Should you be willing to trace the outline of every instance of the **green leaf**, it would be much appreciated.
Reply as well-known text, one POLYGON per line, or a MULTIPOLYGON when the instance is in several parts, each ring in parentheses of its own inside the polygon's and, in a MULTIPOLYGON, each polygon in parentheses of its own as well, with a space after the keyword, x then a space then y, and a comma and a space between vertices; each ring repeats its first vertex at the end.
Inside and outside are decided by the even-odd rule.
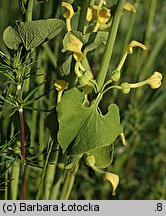
POLYGON ((97 33, 92 33, 97 35, 95 35, 95 39, 87 46, 86 45, 85 52, 86 53, 93 50, 94 49, 98 48, 101 44, 106 44, 106 43, 108 36, 108 32, 98 31, 97 33))
POLYGON ((14 27, 10 26, 8 26, 5 30, 3 34, 3 39, 7 47, 14 50, 17 50, 20 45, 22 42, 17 31, 14 27))
POLYGON ((73 89, 66 91, 57 107, 59 126, 58 139, 59 143, 62 148, 64 152, 66 151, 68 155, 74 155, 83 154, 89 151, 100 147, 109 146, 116 138, 122 131, 122 128, 120 124, 119 109, 116 104, 111 104, 108 109, 108 113, 104 116, 98 112, 98 108, 97 106, 98 102, 96 101, 89 107, 84 107, 82 103, 84 98, 84 95, 78 89, 74 88, 73 89))
POLYGON ((66 75, 70 74, 71 65, 72 61, 72 55, 69 55, 65 60, 60 66, 60 72, 62 76, 66 76, 66 75))
POLYGON ((25 22, 14 21, 12 25, 6 28, 3 35, 3 39, 7 47, 11 49, 18 50, 19 46, 23 44, 27 51, 38 46, 42 43, 53 38, 58 34, 59 34, 64 24, 63 20, 57 19, 48 19, 46 20, 39 20, 35 21, 25 22))
POLYGON ((96 149, 88 152, 89 154, 94 156, 96 161, 95 165, 98 167, 105 168, 109 166, 112 162, 113 161, 114 147, 113 142, 111 145, 99 148, 96 149))

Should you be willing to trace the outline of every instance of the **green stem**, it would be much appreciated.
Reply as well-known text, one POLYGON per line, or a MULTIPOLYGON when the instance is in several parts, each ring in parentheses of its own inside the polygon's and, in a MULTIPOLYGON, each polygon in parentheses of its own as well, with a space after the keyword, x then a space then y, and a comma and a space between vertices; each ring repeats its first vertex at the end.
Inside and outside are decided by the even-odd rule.
POLYGON ((99 0, 98 7, 101 8, 103 4, 104 0, 99 0))
POLYGON ((16 159, 13 164, 12 168, 11 179, 12 179, 11 184, 11 199, 13 200, 17 200, 18 192, 19 179, 20 169, 20 163, 18 159, 16 159))
POLYGON ((145 75, 146 77, 150 74, 153 67, 155 63, 159 53, 163 48, 165 42, 166 44, 166 28, 164 29, 160 32, 158 33, 160 33, 157 39, 157 41, 150 55, 149 56, 145 65, 143 68, 142 73, 140 75, 140 80, 144 79, 145 75))
POLYGON ((90 2, 90 6, 94 5, 95 4, 95 0, 91 0, 90 2))
POLYGON ((78 27, 78 31, 79 31, 83 32, 84 28, 84 26, 86 19, 87 10, 88 4, 87 0, 83 0, 82 2, 81 0, 81 8, 79 20, 78 27))
POLYGON ((23 173, 23 177, 22 192, 22 199, 25 200, 26 198, 27 191, 26 178, 26 156, 25 141, 25 135, 24 124, 23 109, 21 108, 19 108, 19 115, 20 125, 20 129, 21 137, 20 135, 21 145, 21 152, 23 164, 22 167, 23 172, 21 173, 23 173))
POLYGON ((54 140, 54 144, 53 145, 57 147, 55 148, 54 146, 54 149, 52 148, 48 164, 48 167, 46 171, 44 185, 44 193, 42 198, 45 200, 48 200, 52 190, 52 186, 54 181, 54 178, 56 170, 57 163, 58 161, 59 146, 54 140))
MULTIPOLYGON (((125 32, 125 38, 123 42, 123 53, 125 52, 126 48, 129 43, 131 39, 131 36, 133 32, 135 22, 136 18, 136 14, 130 13, 129 22, 130 22, 128 26, 127 32, 125 32)), ((135 6, 137 11, 140 1, 141 0, 136 0, 135 6)))
POLYGON ((120 86, 112 86, 108 87, 104 92, 103 90, 103 95, 108 91, 111 89, 117 89, 121 90, 123 88, 120 86))
POLYGON ((151 37, 152 31, 153 23, 155 15, 156 8, 157 4, 157 0, 152 0, 151 3, 150 11, 148 21, 146 32, 145 39, 145 44, 149 50, 150 43, 151 41, 151 37))
POLYGON ((59 150, 55 152, 53 156, 55 161, 55 168, 54 175, 54 179, 51 190, 50 194, 49 199, 54 200, 56 200, 57 199, 60 192, 60 188, 62 181, 64 177, 64 162, 66 158, 65 154, 62 153, 62 149, 61 149, 58 144, 57 149, 59 149, 59 150))
POLYGON ((117 33, 121 17, 123 10, 123 5, 125 1, 126 0, 119 0, 118 2, 116 11, 111 30, 110 31, 106 45, 104 54, 100 70, 97 77, 97 83, 100 91, 104 83, 107 73, 108 68, 109 66, 113 51, 114 46, 117 33))
POLYGON ((52 142, 50 146, 50 148, 47 155, 43 171, 41 179, 39 186, 39 188, 36 198, 36 200, 39 200, 41 198, 43 190, 44 182, 45 175, 47 170, 48 165, 50 156, 52 150, 53 142, 52 142))
POLYGON ((28 5, 27 11, 26 14, 26 22, 28 22, 32 21, 32 17, 33 7, 34 0, 29 0, 28 5))
POLYGON ((79 165, 77 161, 76 164, 74 164, 72 169, 68 170, 66 176, 64 184, 62 190, 61 194, 59 199, 62 200, 68 200, 73 186, 76 175, 76 174, 78 170, 79 165))
MULTIPOLYGON (((9 182, 5 183, 5 189, 4 200, 8 200, 8 183, 9 182)), ((5 178, 7 182, 8 180, 8 169, 5 174, 5 178)))
POLYGON ((49 43, 44 43, 43 46, 45 50, 45 51, 49 58, 55 69, 57 68, 57 58, 56 57, 50 48, 48 44, 49 43))
POLYGON ((20 136, 21 148, 22 164, 22 199, 25 200, 26 198, 27 192, 26 175, 26 155, 25 140, 25 136, 24 121, 24 117, 23 110, 21 102, 22 102, 22 87, 21 82, 22 81, 18 80, 17 89, 18 100, 20 104, 19 105, 19 116, 20 132, 20 136))

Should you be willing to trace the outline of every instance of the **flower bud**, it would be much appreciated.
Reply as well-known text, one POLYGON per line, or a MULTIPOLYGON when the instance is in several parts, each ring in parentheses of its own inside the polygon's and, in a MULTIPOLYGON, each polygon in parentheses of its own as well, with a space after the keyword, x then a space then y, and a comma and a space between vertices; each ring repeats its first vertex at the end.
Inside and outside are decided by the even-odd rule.
POLYGON ((84 77, 85 76, 90 80, 94 79, 93 78, 93 74, 89 71, 88 70, 84 73, 84 77))
POLYGON ((117 82, 120 78, 120 70, 115 70, 111 75, 111 77, 110 77, 113 81, 117 82))
POLYGON ((135 13, 136 13, 136 9, 135 8, 131 3, 127 2, 125 3, 124 4, 124 9, 125 9, 130 12, 135 13))
POLYGON ((94 79, 93 78, 93 74, 89 71, 87 71, 79 78, 79 82, 81 86, 85 86, 89 84, 90 84, 90 80, 94 79))
POLYGON ((88 85, 89 81, 89 80, 85 75, 81 75, 83 76, 79 77, 79 84, 83 87, 87 85, 88 85))

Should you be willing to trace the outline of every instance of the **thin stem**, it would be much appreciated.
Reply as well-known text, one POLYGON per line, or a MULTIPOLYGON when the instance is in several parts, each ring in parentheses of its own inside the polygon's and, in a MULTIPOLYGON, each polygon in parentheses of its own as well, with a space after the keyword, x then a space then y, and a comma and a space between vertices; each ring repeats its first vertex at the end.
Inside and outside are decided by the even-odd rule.
POLYGON ((22 193, 22 199, 25 200, 26 198, 26 193, 27 195, 26 188, 27 188, 26 185, 26 156, 25 141, 25 136, 24 123, 23 110, 21 107, 19 110, 20 129, 21 133, 20 137, 21 143, 21 152, 23 164, 22 170, 23 168, 23 178, 22 193))
POLYGON ((25 136, 24 125, 23 114, 23 110, 21 107, 19 110, 20 127, 21 133, 21 138, 20 136, 21 142, 21 153, 23 161, 25 161, 26 156, 25 155, 25 145, 24 140, 25 136))
POLYGON ((51 142, 49 151, 48 152, 45 163, 42 175, 39 186, 38 192, 36 198, 36 200, 39 200, 41 197, 43 190, 44 180, 48 166, 49 162, 50 155, 52 150, 53 142, 51 142))
MULTIPOLYGON (((130 23, 128 27, 127 31, 125 35, 125 38, 123 42, 123 53, 125 52, 126 48, 129 43, 133 30, 136 18, 136 14, 130 13, 130 18, 129 16, 130 23)), ((140 1, 141 0, 136 0, 135 6, 137 11, 140 1)))
POLYGON ((62 190, 61 194, 59 199, 62 200, 68 200, 73 186, 76 175, 76 174, 78 170, 79 165, 77 161, 76 164, 74 164, 72 169, 68 170, 66 176, 64 184, 62 190))
POLYGON ((58 197, 60 192, 60 188, 62 181, 63 180, 65 171, 64 170, 64 163, 66 159, 66 158, 65 154, 62 154, 62 150, 59 145, 57 145, 57 149, 60 149, 54 153, 53 152, 53 157, 55 169, 54 174, 54 178, 52 186, 50 193, 49 199, 54 200, 56 200, 58 197))
POLYGON ((99 28, 100 24, 98 21, 97 21, 94 27, 93 32, 97 32, 99 28))
POLYGON ((103 4, 104 0, 99 0, 98 7, 101 8, 103 4))
POLYGON ((8 200, 8 169, 5 174, 5 178, 7 181, 7 183, 5 183, 5 191, 4 200, 8 200))
POLYGON ((109 34, 103 58, 101 67, 97 77, 97 81, 99 89, 100 91, 104 83, 107 73, 107 71, 109 66, 113 51, 114 46, 117 33, 121 17, 122 13, 123 5, 125 1, 126 0, 119 0, 117 6, 115 17, 114 16, 112 27, 109 34))
POLYGON ((26 14, 26 22, 28 22, 32 21, 32 17, 33 7, 34 0, 29 0, 28 5, 27 11, 26 14))
POLYGON ((55 173, 57 168, 58 157, 59 153, 59 145, 53 141, 53 146, 55 147, 51 149, 51 152, 49 157, 48 166, 45 174, 44 187, 42 199, 47 200, 45 199, 49 199, 50 196, 53 189, 52 187, 54 180, 55 173))
POLYGON ((145 81, 142 81, 138 83, 134 83, 130 84, 130 88, 137 88, 142 86, 146 84, 147 84, 147 80, 143 80, 145 81))
POLYGON ((91 0, 90 5, 91 6, 95 4, 95 0, 91 0))
POLYGON ((68 19, 66 19, 66 25, 68 33, 69 32, 72 30, 71 27, 71 19, 66 18, 68 19))
POLYGON ((43 46, 47 55, 48 55, 49 59, 53 65, 56 70, 57 67, 57 60, 54 54, 50 48, 48 44, 49 43, 44 43, 43 46))
POLYGON ((22 199, 25 200, 27 199, 27 188, 26 175, 26 166, 24 163, 23 168, 23 180, 22 193, 22 199))
POLYGON ((163 49, 163 46, 166 41, 166 28, 164 28, 160 33, 160 34, 158 38, 159 38, 156 43, 150 55, 149 56, 145 65, 143 68, 142 73, 140 75, 140 80, 143 79, 144 79, 144 77, 149 75, 151 73, 151 69, 154 65, 155 64, 158 53, 163 49))
POLYGON ((145 45, 147 46, 148 50, 149 50, 151 39, 153 25, 155 14, 157 4, 157 0, 152 0, 151 2, 151 6, 149 12, 150 10, 148 21, 147 28, 145 36, 145 45))
POLYGON ((120 86, 113 86, 115 85, 108 87, 104 92, 103 90, 103 94, 104 94, 111 89, 114 89, 112 88, 117 89, 121 90, 123 88, 120 86))
POLYGON ((88 4, 87 0, 83 0, 81 3, 81 8, 79 20, 78 27, 78 31, 79 31, 83 32, 85 23, 86 21, 86 17, 88 4))

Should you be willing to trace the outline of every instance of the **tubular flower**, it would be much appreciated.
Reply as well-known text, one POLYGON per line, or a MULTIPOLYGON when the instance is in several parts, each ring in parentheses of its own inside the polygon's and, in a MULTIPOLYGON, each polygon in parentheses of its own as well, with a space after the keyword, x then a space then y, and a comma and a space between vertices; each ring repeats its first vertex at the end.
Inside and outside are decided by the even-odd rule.
POLYGON ((156 89, 160 87, 161 86, 162 74, 156 71, 149 77, 149 78, 143 81, 136 83, 131 84, 131 83, 126 82, 121 84, 121 89, 122 93, 126 94, 129 93, 130 89, 133 88, 137 88, 143 86, 147 84, 151 86, 150 87, 153 89, 156 89))
POLYGON ((111 182, 113 190, 112 191, 112 195, 116 195, 116 193, 115 192, 119 182, 119 176, 115 174, 103 171, 104 170, 101 170, 95 166, 96 161, 94 156, 90 155, 88 155, 85 159, 85 161, 86 165, 90 167, 95 171, 99 173, 104 175, 104 178, 111 182))
POLYGON ((135 8, 131 3, 127 2, 125 3, 124 4, 123 8, 128 11, 134 13, 136 13, 136 9, 135 8))
POLYGON ((56 90, 58 91, 57 102, 59 103, 61 99, 63 91, 68 88, 66 87, 68 86, 66 82, 67 81, 61 80, 56 80, 55 85, 56 90))
POLYGON ((139 47, 143 49, 143 50, 147 50, 147 47, 143 44, 137 41, 133 40, 128 46, 126 50, 128 54, 132 54, 133 52, 133 47, 139 47))
POLYGON ((121 61, 119 63, 118 68, 117 66, 116 71, 120 71, 126 59, 128 54, 132 54, 133 52, 133 47, 139 47, 143 49, 144 50, 146 50, 147 49, 145 45, 137 41, 134 40, 132 41, 131 42, 127 47, 125 52, 122 57, 121 61))
POLYGON ((71 34, 70 35, 69 40, 70 38, 70 43, 66 44, 66 49, 69 51, 73 52, 73 56, 77 62, 83 61, 82 60, 84 55, 83 54, 81 50, 83 45, 83 44, 78 38, 71 34))
POLYGON ((62 7, 64 7, 68 10, 63 14, 64 18, 66 18, 66 26, 68 31, 71 31, 71 18, 73 17, 74 13, 74 11, 72 5, 66 2, 62 2, 62 7))

